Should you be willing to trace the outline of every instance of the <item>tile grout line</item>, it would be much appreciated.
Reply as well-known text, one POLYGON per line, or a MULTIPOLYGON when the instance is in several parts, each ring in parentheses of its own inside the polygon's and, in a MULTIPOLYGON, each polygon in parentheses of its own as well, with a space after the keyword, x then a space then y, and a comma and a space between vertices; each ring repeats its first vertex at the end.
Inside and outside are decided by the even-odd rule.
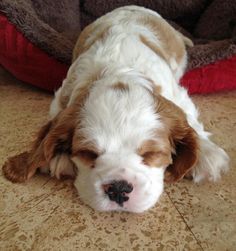
POLYGON ((204 250, 200 242, 195 235, 189 226, 185 219, 176 206, 169 195, 168 192, 165 192, 173 205, 175 209, 176 209, 178 213, 181 217, 183 221, 187 227, 189 231, 190 231, 197 243, 200 247, 202 251, 204 251, 204 250))

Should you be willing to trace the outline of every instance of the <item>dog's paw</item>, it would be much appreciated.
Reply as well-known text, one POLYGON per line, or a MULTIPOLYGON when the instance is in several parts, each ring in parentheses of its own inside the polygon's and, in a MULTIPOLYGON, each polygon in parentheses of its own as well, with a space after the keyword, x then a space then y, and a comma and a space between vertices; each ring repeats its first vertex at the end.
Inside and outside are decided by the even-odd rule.
POLYGON ((13 182, 23 182, 27 180, 29 175, 28 166, 29 153, 28 152, 24 152, 20 154, 13 157, 10 157, 5 163, 2 168, 4 176, 9 180, 13 182))
POLYGON ((52 177, 57 177, 55 178, 60 179, 63 177, 69 177, 74 178, 76 175, 76 169, 73 163, 70 159, 68 155, 64 154, 62 154, 54 157, 50 162, 49 169, 50 169, 50 173, 52 177))
POLYGON ((194 181, 197 182, 204 181, 202 180, 216 181, 220 179, 222 173, 224 173, 228 170, 229 166, 229 158, 226 152, 221 148, 209 140, 201 139, 200 144, 200 148, 199 159, 197 164, 194 169, 193 169, 191 174, 194 181))

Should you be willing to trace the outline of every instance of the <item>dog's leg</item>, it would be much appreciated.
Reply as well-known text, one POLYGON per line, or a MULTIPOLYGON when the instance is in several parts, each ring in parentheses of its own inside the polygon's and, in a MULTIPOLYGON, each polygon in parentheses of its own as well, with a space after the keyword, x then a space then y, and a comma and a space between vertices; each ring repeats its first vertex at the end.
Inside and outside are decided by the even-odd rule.
POLYGON ((59 179, 63 177, 69 177, 74 178, 76 175, 76 170, 75 166, 67 154, 59 154, 61 155, 57 155, 53 158, 50 160, 48 171, 50 171, 51 176, 56 178, 59 179))

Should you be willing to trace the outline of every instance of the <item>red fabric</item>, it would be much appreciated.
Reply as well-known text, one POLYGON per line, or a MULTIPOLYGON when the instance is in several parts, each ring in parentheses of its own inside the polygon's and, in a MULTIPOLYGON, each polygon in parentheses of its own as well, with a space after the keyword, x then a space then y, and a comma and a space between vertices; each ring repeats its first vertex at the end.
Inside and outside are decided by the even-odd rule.
POLYGON ((197 68, 185 73, 183 77, 180 82, 184 86, 188 89, 190 94, 203 93, 209 93, 229 90, 236 89, 236 56, 210 64, 203 67, 197 68))
POLYGON ((34 45, 27 39, 9 22, 5 16, 0 14, 0 64, 19 79, 23 81, 47 90, 52 91, 56 90, 62 84, 62 80, 65 78, 68 66, 59 62, 34 45))
MULTIPOLYGON (((46 90, 53 91, 60 87, 63 79, 65 78, 68 66, 59 62, 34 45, 27 39, 9 22, 5 16, 0 14, 0 63, 9 71, 19 79, 31 84, 42 88, 46 90)), ((232 57, 232 58, 216 62, 212 64, 199 68, 187 72, 181 80, 181 84, 187 88, 190 94, 199 93, 210 93, 220 91, 235 89, 236 87, 236 55, 232 57)))

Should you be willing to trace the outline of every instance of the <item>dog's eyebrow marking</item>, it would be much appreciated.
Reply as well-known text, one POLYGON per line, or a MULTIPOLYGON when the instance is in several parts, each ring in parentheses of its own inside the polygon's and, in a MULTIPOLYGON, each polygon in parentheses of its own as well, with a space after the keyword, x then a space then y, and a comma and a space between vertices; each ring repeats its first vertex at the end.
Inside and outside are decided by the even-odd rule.
POLYGON ((127 84, 120 82, 117 83, 111 86, 113 89, 120 91, 129 91, 129 86, 127 84))

